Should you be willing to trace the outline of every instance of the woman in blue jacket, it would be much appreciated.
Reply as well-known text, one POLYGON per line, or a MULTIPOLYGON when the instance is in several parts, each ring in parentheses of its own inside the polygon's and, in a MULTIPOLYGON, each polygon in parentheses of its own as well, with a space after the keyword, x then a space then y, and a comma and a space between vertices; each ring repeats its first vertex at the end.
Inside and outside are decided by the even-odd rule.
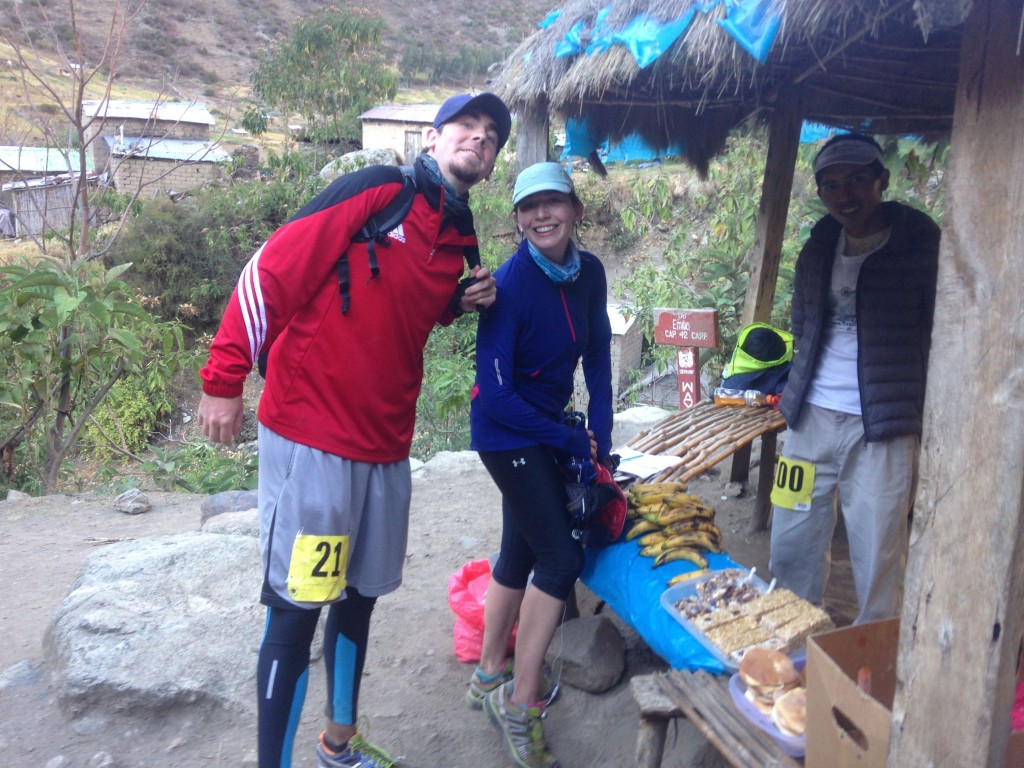
POLYGON ((565 489, 566 477, 556 457, 568 455, 583 460, 608 462, 611 451, 612 407, 610 350, 611 334, 604 267, 594 255, 578 249, 572 237, 585 212, 568 175, 557 162, 531 165, 518 176, 513 196, 514 220, 524 239, 513 256, 495 272, 499 299, 478 322, 477 371, 471 406, 472 445, 502 493, 503 531, 501 545, 486 596, 484 638, 480 663, 471 680, 466 700, 475 708, 483 707, 503 733, 503 739, 516 764, 528 768, 556 768, 558 764, 545 745, 541 725, 544 703, 542 661, 584 564, 583 546, 572 536, 565 489), (573 393, 574 373, 581 358, 589 397, 588 430, 567 424, 564 415, 573 393), (512 629, 518 618, 514 671, 505 656, 512 629))

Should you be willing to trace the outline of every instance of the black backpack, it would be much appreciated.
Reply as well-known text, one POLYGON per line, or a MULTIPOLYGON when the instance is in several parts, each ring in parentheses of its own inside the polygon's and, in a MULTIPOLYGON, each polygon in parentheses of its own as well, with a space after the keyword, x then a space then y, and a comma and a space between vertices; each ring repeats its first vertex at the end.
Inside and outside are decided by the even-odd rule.
MULTIPOLYGON (((375 244, 385 242, 387 235, 401 224, 409 213, 418 190, 414 166, 399 166, 402 176, 402 188, 386 206, 370 216, 356 235, 352 237, 350 243, 368 243, 368 255, 372 280, 380 273, 375 244)), ((336 262, 336 270, 341 298, 341 313, 346 314, 350 305, 350 280, 347 247, 336 262)), ((271 346, 268 342, 263 347, 258 357, 257 366, 260 376, 266 378, 269 351, 271 346)), ((466 257, 470 268, 480 264, 478 248, 467 249, 466 257)), ((473 279, 463 280, 456 295, 460 299, 461 294, 473 279)))

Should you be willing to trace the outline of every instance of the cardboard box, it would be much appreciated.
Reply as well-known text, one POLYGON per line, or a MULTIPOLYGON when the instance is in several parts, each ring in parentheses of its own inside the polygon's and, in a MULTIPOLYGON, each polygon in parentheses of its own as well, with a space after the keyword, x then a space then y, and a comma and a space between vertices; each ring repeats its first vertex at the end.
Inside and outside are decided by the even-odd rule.
POLYGON ((885 768, 888 751, 892 715, 891 710, 896 684, 896 661, 899 633, 899 620, 886 620, 866 623, 812 636, 807 645, 807 689, 806 768, 885 768), (871 695, 863 693, 857 683, 859 671, 870 669, 871 695))
MULTIPOLYGON (((805 768, 886 768, 893 704, 896 685, 896 662, 899 634, 899 620, 885 620, 858 625, 812 636, 808 641, 806 666, 807 714, 805 768), (857 687, 858 675, 863 668, 870 669, 870 696, 857 687)), ((1010 733, 1005 768, 1021 768, 1024 764, 1024 730, 1010 733)))

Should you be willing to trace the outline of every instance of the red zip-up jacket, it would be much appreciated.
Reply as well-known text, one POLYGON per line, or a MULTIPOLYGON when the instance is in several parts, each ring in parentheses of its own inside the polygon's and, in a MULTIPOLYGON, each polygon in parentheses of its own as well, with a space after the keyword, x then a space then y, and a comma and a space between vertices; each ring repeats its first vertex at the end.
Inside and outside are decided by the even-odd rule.
POLYGON ((376 246, 380 274, 372 280, 366 244, 349 242, 371 215, 384 207, 402 188, 401 170, 377 165, 338 178, 268 239, 244 268, 211 347, 209 360, 200 373, 206 395, 237 397, 262 348, 271 343, 266 381, 258 410, 259 422, 290 440, 357 461, 385 463, 407 459, 413 436, 416 404, 423 373, 423 349, 434 324, 450 324, 455 316, 449 306, 464 268, 467 249, 476 250, 477 240, 469 213, 442 228, 442 187, 428 179, 419 159, 415 167, 418 191, 405 221, 376 246), (336 263, 347 246, 352 300, 347 314, 342 314, 336 263))

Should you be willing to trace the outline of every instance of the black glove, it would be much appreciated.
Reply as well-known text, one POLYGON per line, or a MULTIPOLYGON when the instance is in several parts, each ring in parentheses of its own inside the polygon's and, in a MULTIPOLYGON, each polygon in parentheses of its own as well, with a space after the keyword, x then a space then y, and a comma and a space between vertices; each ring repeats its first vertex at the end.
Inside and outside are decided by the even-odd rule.
MULTIPOLYGON (((461 302, 467 289, 478 282, 478 278, 472 276, 462 279, 459 283, 453 296, 450 301, 449 306, 456 318, 467 313, 462 309, 461 302)), ((478 309, 482 308, 479 304, 478 309)))

